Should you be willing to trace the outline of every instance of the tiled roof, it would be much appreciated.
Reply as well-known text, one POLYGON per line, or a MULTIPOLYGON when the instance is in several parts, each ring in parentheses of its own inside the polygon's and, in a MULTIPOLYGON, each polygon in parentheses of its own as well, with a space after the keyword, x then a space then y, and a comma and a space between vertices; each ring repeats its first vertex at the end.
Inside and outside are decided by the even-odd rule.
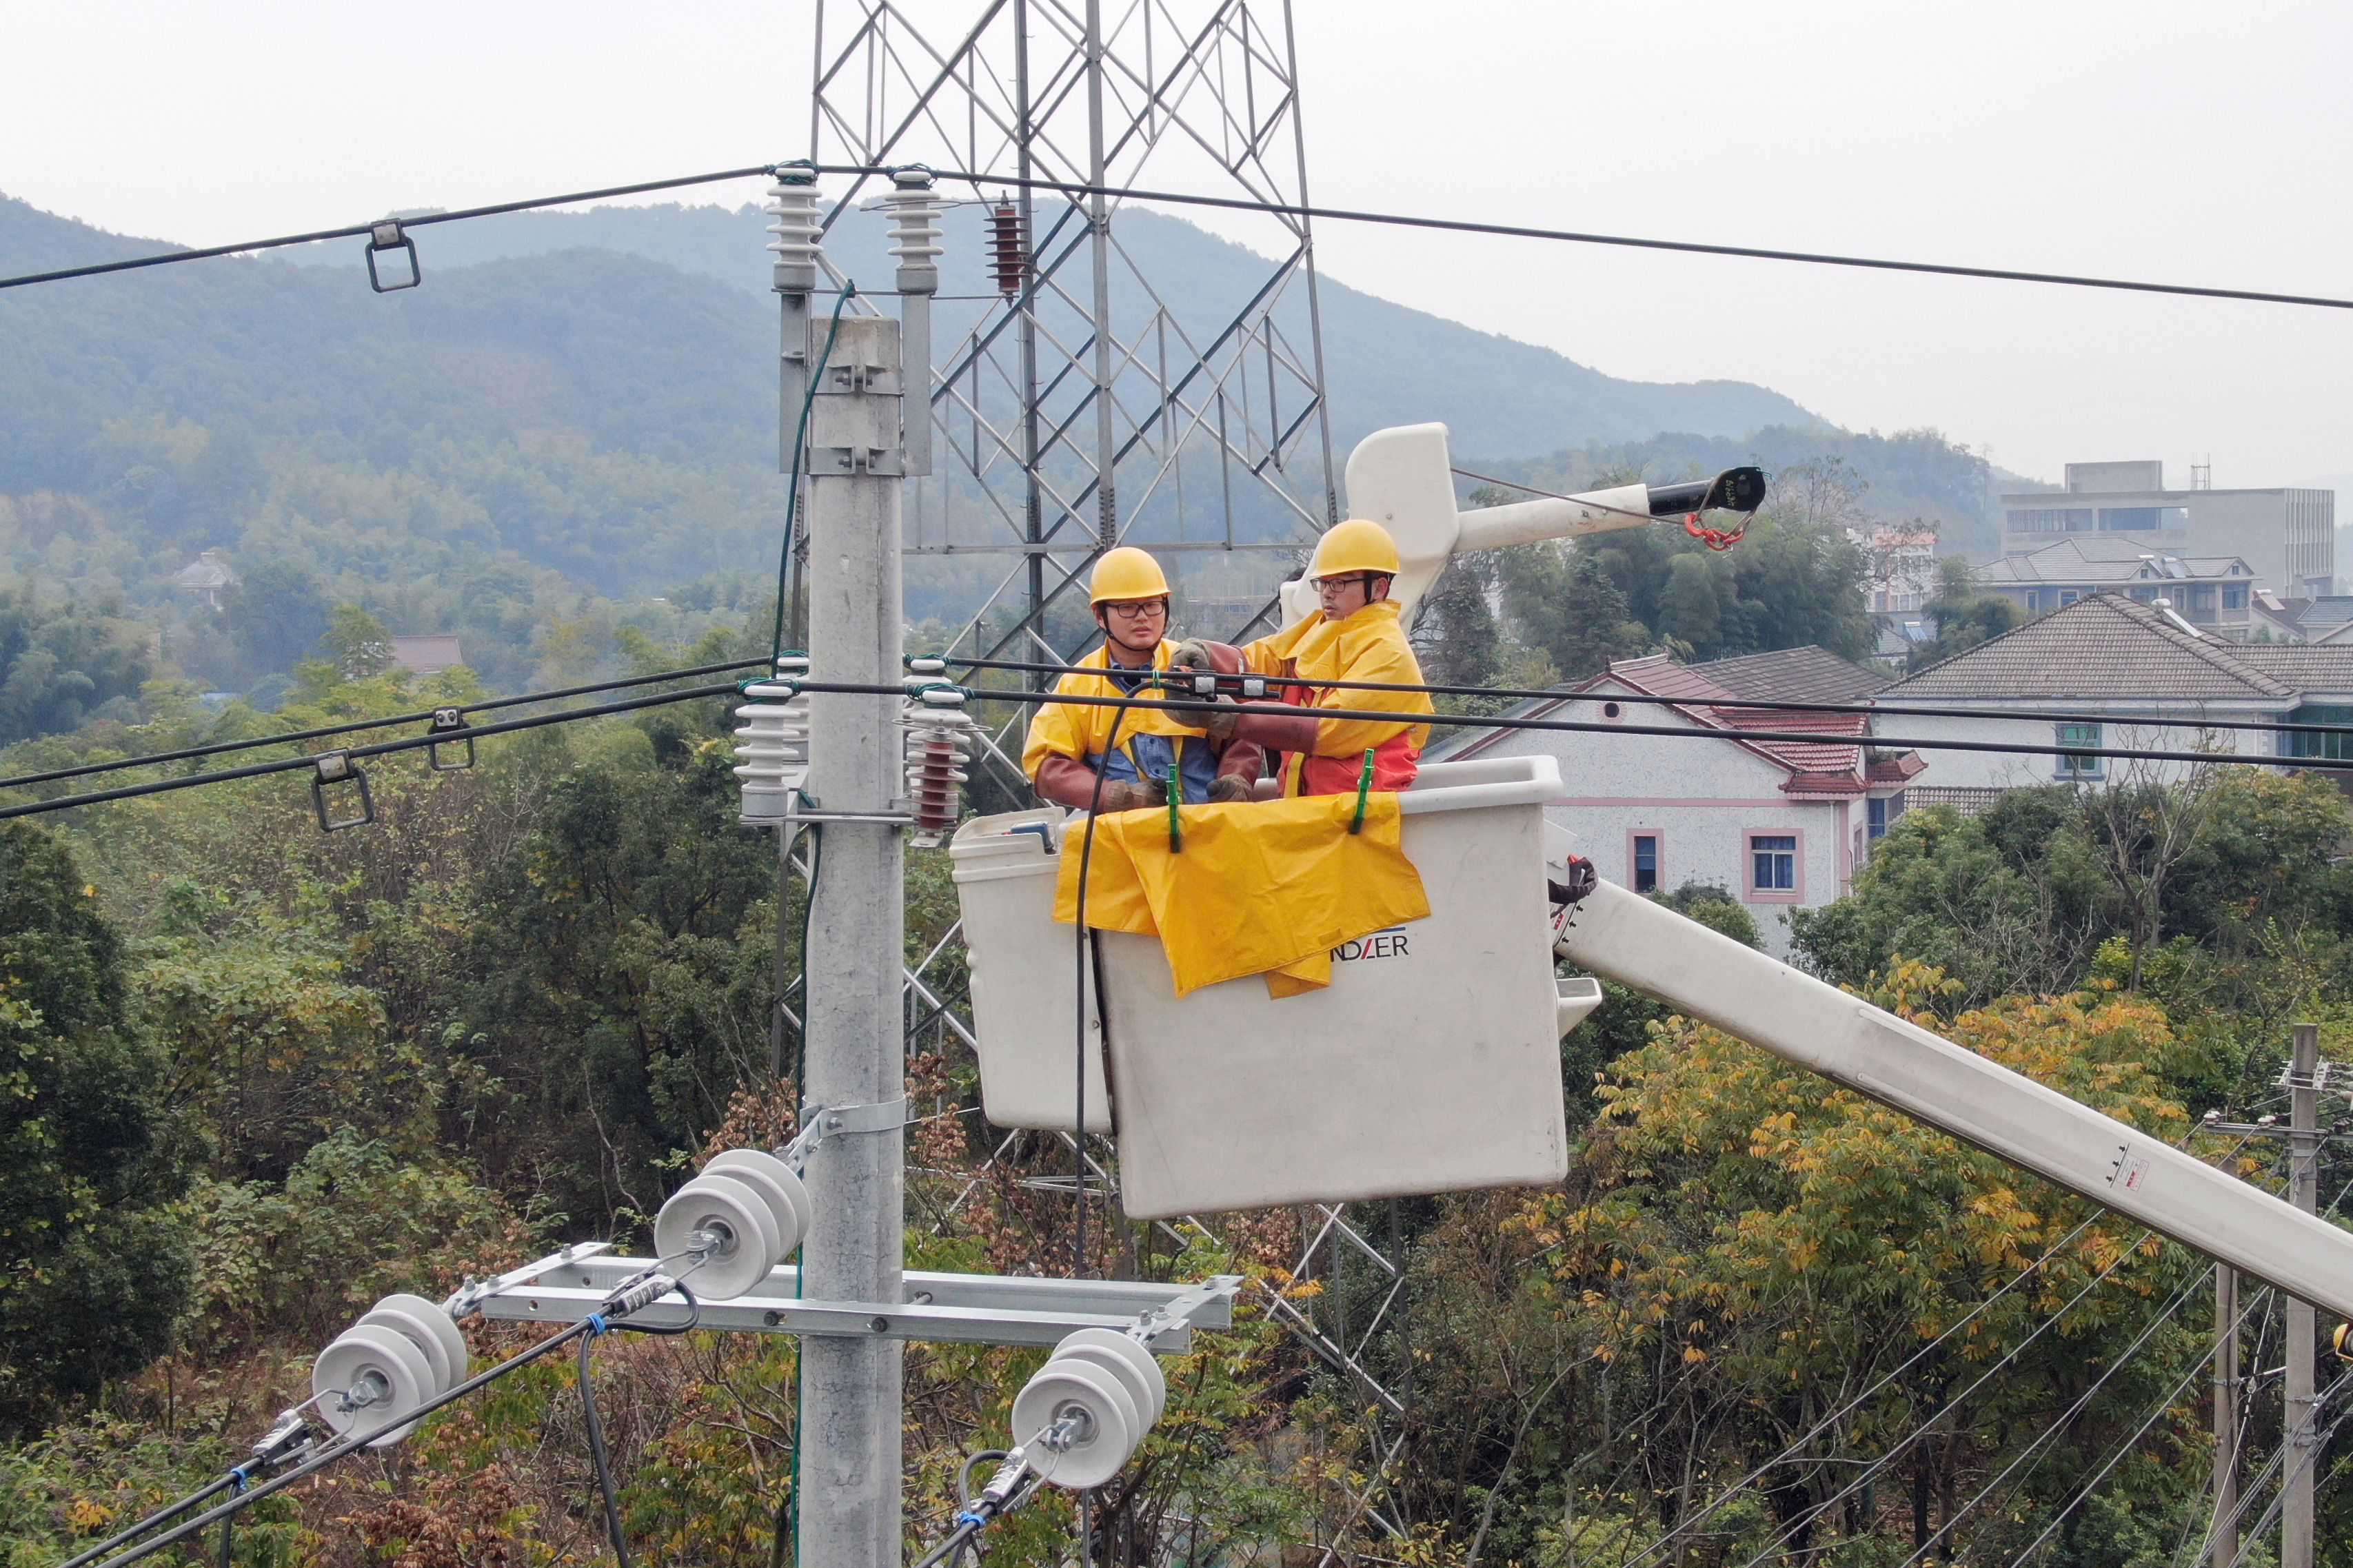
POLYGON ((1752 700, 1842 702, 1874 694, 1892 685, 1892 680, 1815 645, 1799 647, 1714 660, 1689 667, 1692 673, 1715 684, 1734 697, 1752 700))
MULTIPOLYGON (((1825 713, 1781 709, 1729 708, 1717 705, 1740 696, 1706 677, 1704 667, 1681 666, 1663 655, 1610 663, 1607 673, 1587 683, 1588 687, 1612 679, 1643 694, 1678 699, 1676 708, 1704 726, 1730 731, 1795 731, 1860 737, 1867 732, 1868 717, 1860 713, 1825 713)), ((1860 789, 1861 748, 1859 744, 1757 740, 1744 743, 1797 774, 1784 787, 1806 793, 1860 789), (1801 776, 1837 775, 1804 783, 1801 776)))
POLYGON ((2191 557, 2174 552, 2153 551, 2134 539, 2093 536, 2071 537, 2029 553, 2009 555, 1975 572, 1978 582, 1992 587, 2033 584, 2219 579, 2253 574, 2242 559, 2233 556, 2191 557))
POLYGON ((2102 592, 2027 623, 1938 663, 1889 689, 1883 695, 1891 701, 1930 700, 2250 700, 2290 696, 2295 689, 2242 657, 2249 650, 2184 631, 2160 612, 2119 595, 2102 592))
POLYGON ((2283 643, 2234 645, 2232 650, 2237 658, 2297 691, 2319 690, 2336 692, 2353 691, 2353 644, 2340 641, 2325 644, 2303 645, 2283 643))
POLYGON ((2298 617, 2300 624, 2311 626, 2337 625, 2353 620, 2353 597, 2331 596, 2310 601, 2298 617))

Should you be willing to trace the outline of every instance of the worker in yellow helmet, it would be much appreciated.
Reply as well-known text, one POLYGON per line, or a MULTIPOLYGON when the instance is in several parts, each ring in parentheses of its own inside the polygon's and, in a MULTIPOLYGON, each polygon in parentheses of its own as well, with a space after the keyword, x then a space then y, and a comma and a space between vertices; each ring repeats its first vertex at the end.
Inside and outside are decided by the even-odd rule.
MULTIPOLYGON (((1423 677, 1388 592, 1400 563, 1393 538, 1376 521, 1352 520, 1336 524, 1321 537, 1310 572, 1320 596, 1320 610, 1295 626, 1241 649, 1245 668, 1252 673, 1321 680, 1422 684, 1423 677)), ((1246 704, 1215 715, 1208 732, 1287 753, 1282 773, 1284 796, 1352 794, 1357 789, 1366 750, 1374 752, 1373 789, 1396 792, 1411 784, 1430 727, 1405 720, 1314 719, 1314 709, 1377 710, 1412 716, 1434 711, 1426 692, 1365 690, 1305 685, 1283 686, 1281 703, 1246 704)), ((1213 646, 1187 641, 1177 647, 1174 663, 1197 668, 1213 663, 1213 646)))
MULTIPOLYGON (((1264 768, 1264 752, 1257 743, 1229 737, 1212 738, 1191 716, 1157 709, 1041 703, 1028 731, 1022 763, 1039 796, 1058 805, 1109 812, 1165 805, 1167 778, 1175 773, 1186 804, 1248 800, 1264 768)), ((1151 685, 1151 672, 1169 667, 1172 648, 1166 639, 1170 590, 1158 562, 1140 548, 1118 547, 1102 556, 1091 579, 1091 601, 1104 645, 1080 661, 1084 668, 1063 675, 1054 688, 1058 694, 1092 697, 1141 696, 1155 700, 1173 695, 1151 685)), ((1221 644, 1200 644, 1203 667, 1235 675, 1242 669, 1240 651, 1221 644)))

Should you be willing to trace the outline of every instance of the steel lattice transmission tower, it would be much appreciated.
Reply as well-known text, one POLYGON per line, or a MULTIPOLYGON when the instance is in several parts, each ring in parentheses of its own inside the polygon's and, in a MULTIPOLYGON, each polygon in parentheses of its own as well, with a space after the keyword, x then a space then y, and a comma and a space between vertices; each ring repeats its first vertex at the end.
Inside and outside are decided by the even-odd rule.
MULTIPOLYGON (((1123 212, 1119 201, 972 184, 979 224, 956 226, 951 247, 987 248, 993 295, 943 295, 934 324, 934 478, 911 488, 907 554, 988 556, 985 584, 951 651, 1032 658, 1072 653, 1047 635, 1048 614, 1084 582, 1093 556, 1118 542, 1143 544, 1161 553, 1299 548, 1337 516, 1311 231, 1304 218, 1269 218, 1252 238, 1273 258, 1254 256, 1218 286, 1152 276, 1153 240, 1171 235, 1171 220, 1123 212)), ((1302 205, 1307 201, 1291 17, 1283 0, 997 0, 917 6, 878 0, 819 0, 811 155, 819 165, 906 165, 1089 185, 1147 185, 1302 205)), ((1234 636, 1263 598, 1194 605, 1199 631, 1234 636)), ((871 176, 829 195, 838 219, 888 184, 871 176)))

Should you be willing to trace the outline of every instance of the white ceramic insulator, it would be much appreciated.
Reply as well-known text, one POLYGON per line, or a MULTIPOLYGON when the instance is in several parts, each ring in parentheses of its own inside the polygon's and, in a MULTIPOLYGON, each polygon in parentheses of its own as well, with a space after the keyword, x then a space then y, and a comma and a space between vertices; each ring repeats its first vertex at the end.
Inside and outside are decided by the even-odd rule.
POLYGON ((313 1364, 312 1385, 319 1413, 339 1436, 378 1430, 389 1422, 405 1422, 370 1440, 369 1447, 389 1447, 414 1430, 414 1421, 403 1421, 440 1392, 424 1352, 405 1334, 389 1326, 360 1323, 346 1331, 321 1352, 313 1364), (365 1384, 372 1384, 381 1397, 347 1409, 344 1395, 365 1384))
POLYGON ((1051 1357, 1031 1378, 1013 1401, 1012 1422, 1016 1441, 1023 1445, 1032 1465, 1053 1485, 1081 1490, 1104 1483, 1119 1471, 1143 1437, 1146 1424, 1120 1380, 1103 1367, 1075 1358, 1051 1357), (1085 1412, 1085 1434, 1058 1452, 1037 1436, 1073 1409, 1085 1412))
POLYGON ((963 710, 961 694, 931 689, 911 701, 901 721, 907 731, 905 754, 909 798, 914 821, 909 842, 916 847, 934 847, 955 831, 962 813, 962 786, 969 778, 964 765, 969 759, 969 742, 978 727, 971 716, 963 710))
POLYGON ((943 253, 937 198, 927 187, 899 187, 881 199, 892 216, 890 254, 898 261, 897 286, 902 292, 929 292, 936 290, 938 279, 936 258, 943 253))
POLYGON ((776 237, 766 247, 776 254, 776 287, 781 290, 808 292, 818 287, 820 226, 818 219, 819 195, 814 184, 780 180, 769 188, 764 210, 774 219, 766 230, 776 237))
POLYGON ((806 693, 787 697, 788 687, 754 685, 748 689, 747 695, 772 693, 784 700, 754 701, 738 709, 733 752, 738 763, 733 771, 741 782, 740 821, 750 826, 780 824, 789 814, 794 794, 805 784, 808 768, 809 706, 806 693))

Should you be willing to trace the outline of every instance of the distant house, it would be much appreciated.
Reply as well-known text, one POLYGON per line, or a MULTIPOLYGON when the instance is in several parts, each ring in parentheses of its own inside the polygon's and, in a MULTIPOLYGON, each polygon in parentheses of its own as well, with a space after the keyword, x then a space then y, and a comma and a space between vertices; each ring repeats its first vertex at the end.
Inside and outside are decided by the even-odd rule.
POLYGON ((1881 714, 1876 731, 1916 742, 1935 770, 1937 788, 1915 795, 1915 806, 1956 790, 1955 804, 1982 805, 1987 792, 2037 784, 2182 777, 2196 763, 2138 763, 2084 755, 1963 752, 1936 747, 1939 738, 2058 747, 2213 752, 2294 758, 2353 755, 2353 642, 2319 646, 2224 640, 2170 610, 2120 593, 2101 591, 1987 641, 1890 687, 1875 701, 1885 706, 1920 705, 1976 710, 1981 716, 1945 717, 1881 714), (2348 725, 2346 735, 2295 736, 2211 728, 2219 720, 2348 725), (2003 718, 2004 710, 2026 708, 2083 715, 2080 721, 2003 718))
POLYGON ((2193 556, 2156 550, 2124 536, 2093 534, 2069 537, 2031 552, 2013 554, 1977 570, 1975 577, 1981 589, 2007 597, 2029 616, 2056 610, 2097 592, 2118 591, 2148 605, 2162 599, 2192 624, 2235 641, 2246 641, 2258 623, 2252 612, 2255 574, 2236 555, 2193 556))
POLYGON ((1723 707, 1733 700, 1843 701, 1867 696, 1885 680, 1820 648, 1807 648, 1686 667, 1661 656, 1611 663, 1606 673, 1517 707, 1509 715, 1706 732, 1712 741, 1662 735, 1465 729, 1430 749, 1429 761, 1549 753, 1559 761, 1567 793, 1547 806, 1547 817, 1568 830, 1604 878, 1640 891, 1669 891, 1691 882, 1717 885, 1750 907, 1769 948, 1786 953, 1789 936, 1781 911, 1827 903, 1842 892, 1869 845, 1904 808, 1905 790, 1922 767, 1919 758, 1870 747, 1865 714, 1723 707), (1799 731, 1820 740, 1765 741, 1745 731, 1799 731), (1629 695, 1671 699, 1662 704, 1614 700, 1629 695))
POLYGON ((220 606, 219 596, 222 591, 238 581, 237 575, 221 557, 221 551, 207 549, 174 576, 174 590, 202 599, 208 607, 217 610, 220 606))
POLYGON ((419 636, 396 636, 392 638, 392 666, 421 675, 435 674, 463 663, 459 637, 452 635, 423 635, 419 636))
POLYGON ((2063 492, 2002 494, 2004 555, 2036 552, 2060 535, 2120 535, 2136 549, 2199 557, 2235 556, 2250 563, 2256 577, 2283 596, 2320 595, 2333 592, 2335 567, 2335 491, 2321 489, 2214 489, 2210 472, 2193 468, 2189 490, 2168 490, 2159 461, 2066 464, 2063 492))

